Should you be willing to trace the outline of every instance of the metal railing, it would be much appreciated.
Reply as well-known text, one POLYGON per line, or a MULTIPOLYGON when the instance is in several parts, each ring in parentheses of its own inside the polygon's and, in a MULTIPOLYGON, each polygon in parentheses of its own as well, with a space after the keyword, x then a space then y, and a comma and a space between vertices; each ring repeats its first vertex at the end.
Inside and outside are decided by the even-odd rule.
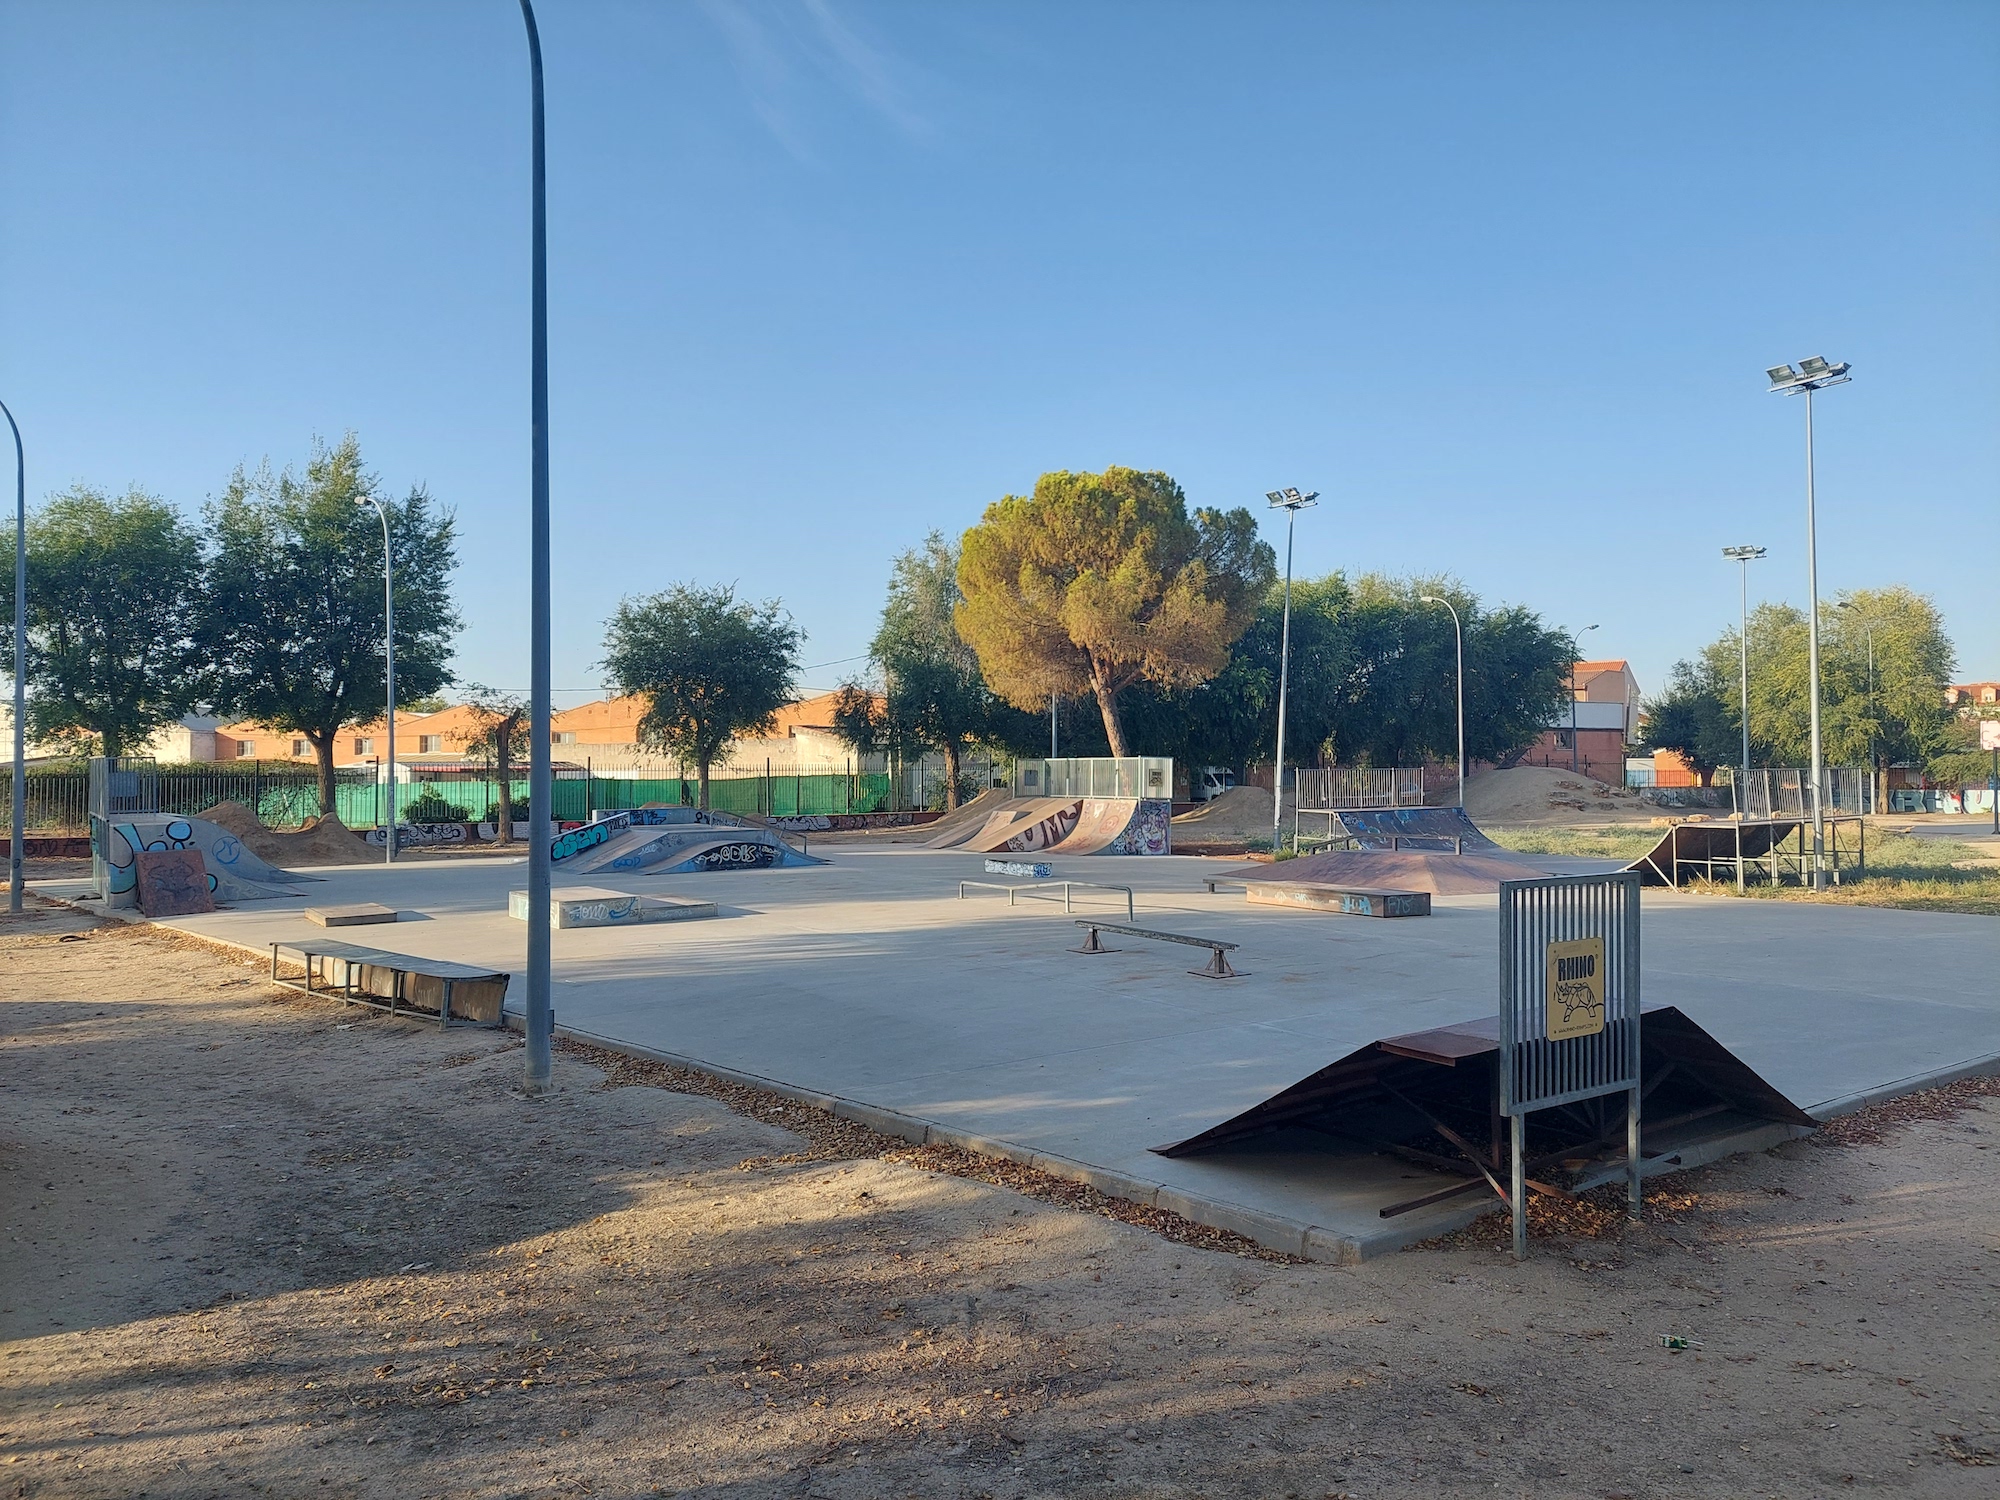
POLYGON ((1424 805, 1424 775, 1422 767, 1337 767, 1297 768, 1293 774, 1295 805, 1299 810, 1311 812, 1424 805))
POLYGON ((1093 758, 1025 759, 1016 762, 1009 791, 1017 797, 1090 797, 1170 800, 1173 794, 1173 760, 1166 757, 1093 758))

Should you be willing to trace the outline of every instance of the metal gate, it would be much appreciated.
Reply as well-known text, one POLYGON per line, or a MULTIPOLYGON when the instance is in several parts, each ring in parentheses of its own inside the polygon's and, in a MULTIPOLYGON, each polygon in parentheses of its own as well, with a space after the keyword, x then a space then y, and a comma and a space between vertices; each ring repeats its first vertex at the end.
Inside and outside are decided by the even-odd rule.
POLYGON ((1511 1119, 1513 1235, 1516 1258, 1526 1255, 1524 1115, 1618 1092, 1627 1093, 1628 1190, 1631 1213, 1639 1211, 1640 1049, 1640 875, 1623 873, 1503 882, 1499 892, 1501 1110, 1511 1119))

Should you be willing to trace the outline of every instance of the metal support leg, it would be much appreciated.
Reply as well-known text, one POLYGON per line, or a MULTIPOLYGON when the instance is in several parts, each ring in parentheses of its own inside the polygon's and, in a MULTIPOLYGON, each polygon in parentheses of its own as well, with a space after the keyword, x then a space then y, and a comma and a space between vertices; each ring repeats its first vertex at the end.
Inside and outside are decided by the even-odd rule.
POLYGON ((1095 927, 1087 927, 1084 945, 1069 951, 1090 955, 1112 953, 1118 951, 1104 947, 1100 939, 1099 930, 1095 927))
POLYGON ((1628 1217, 1636 1223, 1642 1216, 1641 1159, 1641 1124, 1642 1090, 1636 1087, 1628 1091, 1627 1124, 1628 1217))
POLYGON ((1513 1255, 1517 1262, 1525 1261, 1527 1250, 1527 1224, 1525 1210, 1525 1173, 1524 1116, 1517 1113, 1511 1116, 1511 1195, 1513 1255))

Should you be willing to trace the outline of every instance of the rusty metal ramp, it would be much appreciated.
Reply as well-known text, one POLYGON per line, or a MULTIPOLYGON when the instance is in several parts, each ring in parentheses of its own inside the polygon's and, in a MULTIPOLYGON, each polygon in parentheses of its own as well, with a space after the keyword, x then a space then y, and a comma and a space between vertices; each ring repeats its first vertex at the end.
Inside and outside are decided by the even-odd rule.
MULTIPOLYGON (((1151 1149, 1169 1158, 1299 1152, 1315 1140, 1328 1152, 1351 1156, 1357 1149, 1409 1163, 1436 1179, 1377 1205, 1381 1219, 1499 1188, 1511 1168, 1499 1097, 1497 1015, 1371 1042, 1239 1115, 1183 1140, 1151 1149)), ((1739 1150, 1761 1149, 1812 1129, 1813 1119, 1674 1006, 1656 1006, 1641 1013, 1642 1149, 1648 1174, 1696 1165, 1739 1150)), ((1560 1196, 1576 1193, 1622 1170, 1625 1119, 1623 1095, 1618 1095, 1530 1115, 1526 1169, 1532 1190, 1560 1196)))

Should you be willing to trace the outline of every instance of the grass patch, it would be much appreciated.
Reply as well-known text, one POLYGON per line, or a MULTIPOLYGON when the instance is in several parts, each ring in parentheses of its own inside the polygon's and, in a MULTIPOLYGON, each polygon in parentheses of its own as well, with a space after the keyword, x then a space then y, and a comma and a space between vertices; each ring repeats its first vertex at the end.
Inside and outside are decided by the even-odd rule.
MULTIPOLYGON (((1866 874, 1858 878, 1843 870, 1841 885, 1819 894, 1796 884, 1751 884, 1743 894, 1748 898, 1799 901, 1820 904, 1870 906, 2000 916, 2000 862, 1983 861, 1974 869, 1955 869, 1952 862, 1977 859, 1979 851, 1952 840, 1924 838, 1871 830, 1867 839, 1866 874)), ((1706 894, 1737 895, 1733 881, 1701 882, 1689 887, 1706 894)))
MULTIPOLYGON (((1743 894, 1746 898, 1941 911, 2000 917, 2000 862, 1986 862, 1973 869, 1954 869, 1953 862, 1978 859, 1978 851, 1954 840, 1915 837, 1870 828, 1866 841, 1866 874, 1858 878, 1843 869, 1841 885, 1818 895, 1797 884, 1758 883, 1756 874, 1743 894)), ((1485 830, 1498 845, 1516 852, 1627 860, 1636 859, 1659 843, 1666 829, 1625 825, 1599 828, 1500 827, 1485 830)), ((1704 894, 1737 896, 1733 880, 1696 881, 1687 888, 1704 894)), ((1852 839, 1852 828, 1843 828, 1843 841, 1852 839)))
POLYGON ((1605 859, 1635 859, 1654 848, 1666 832, 1666 828, 1626 825, 1584 828, 1524 826, 1488 828, 1482 830, 1503 848, 1529 854, 1564 855, 1605 859))

